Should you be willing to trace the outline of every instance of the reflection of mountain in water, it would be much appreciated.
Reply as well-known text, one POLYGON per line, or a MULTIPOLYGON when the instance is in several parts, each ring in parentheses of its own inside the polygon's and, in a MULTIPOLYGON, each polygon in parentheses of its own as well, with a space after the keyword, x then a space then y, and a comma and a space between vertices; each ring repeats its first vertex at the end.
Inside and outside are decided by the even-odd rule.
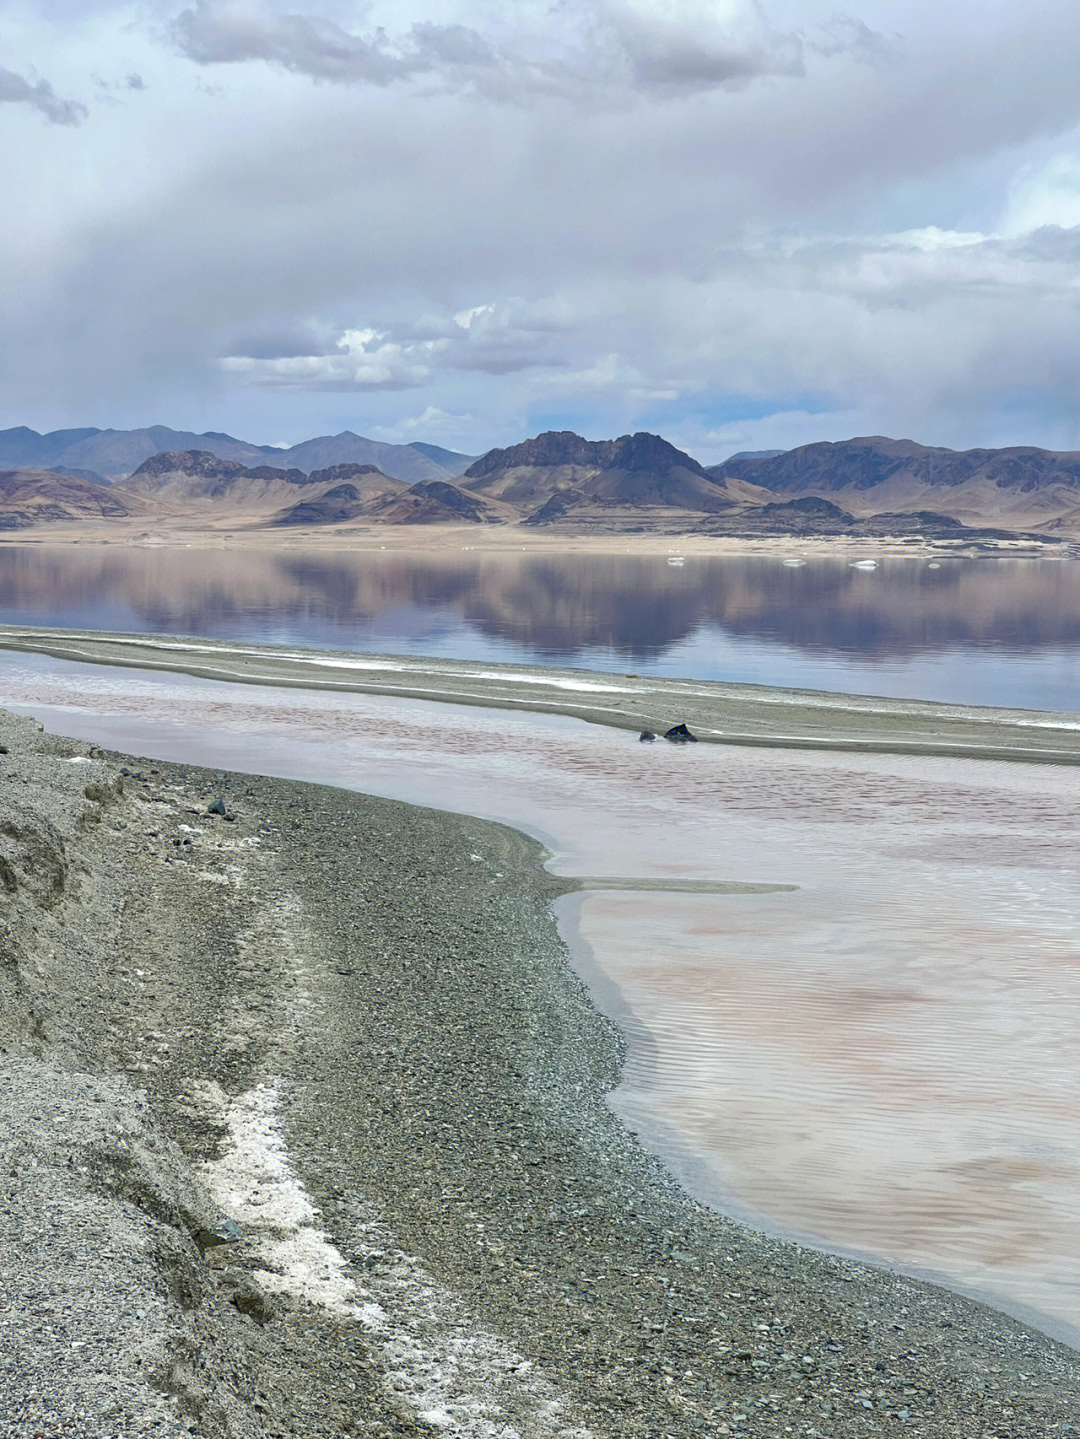
POLYGON ((1029 650, 1080 643, 1080 569, 1070 563, 1002 560, 947 562, 933 571, 922 562, 891 561, 868 575, 839 562, 817 561, 795 570, 760 556, 691 561, 675 570, 659 558, 576 556, 458 556, 441 559, 397 555, 169 549, 24 549, 0 549, 0 614, 9 621, 323 643, 362 648, 373 640, 423 650, 423 633, 461 628, 517 645, 543 658, 571 660, 589 651, 608 650, 629 663, 650 661, 703 627, 813 653, 888 659, 957 647, 1029 650))

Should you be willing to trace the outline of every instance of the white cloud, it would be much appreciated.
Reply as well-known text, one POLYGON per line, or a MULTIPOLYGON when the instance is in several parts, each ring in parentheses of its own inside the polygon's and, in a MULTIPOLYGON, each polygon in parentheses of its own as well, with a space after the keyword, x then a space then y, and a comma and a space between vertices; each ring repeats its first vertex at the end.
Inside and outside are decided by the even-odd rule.
POLYGON ((250 355, 225 356, 219 364, 225 372, 263 387, 285 390, 336 391, 340 392, 406 389, 422 384, 430 374, 428 360, 442 342, 403 345, 388 340, 384 334, 369 328, 346 330, 334 352, 261 358, 250 355))
POLYGON ((1057 155, 1045 163, 1025 167, 1012 183, 1002 222, 1003 233, 1013 236, 1021 235, 1049 226, 1069 229, 1080 227, 1080 153, 1073 152, 1057 155))
POLYGON ((421 412, 403 417, 391 426, 372 426, 369 431, 372 438, 391 443, 409 443, 415 440, 441 444, 454 449, 461 434, 476 433, 478 424, 477 417, 467 414, 450 414, 436 406, 429 405, 421 412))
POLYGON ((766 0, 765 9, 726 0, 520 0, 416 0, 415 8, 326 0, 35 0, 0 13, 0 45, 33 93, 100 97, 77 130, 41 123, 41 104, 19 91, 0 156, 0 187, 20 198, 19 225, 0 230, 0 425, 172 423, 269 437, 349 429, 424 438, 473 452, 541 427, 569 425, 596 436, 656 427, 701 446, 763 447, 844 426, 946 442, 1075 442, 1080 166, 1080 32, 1066 0, 931 6, 927 0, 862 0, 857 17, 822 24, 810 0, 766 0), (53 91, 41 92, 27 60, 47 56, 53 91), (188 54, 178 54, 169 27, 178 18, 188 54), (143 76, 143 92, 122 92, 125 75, 143 76))

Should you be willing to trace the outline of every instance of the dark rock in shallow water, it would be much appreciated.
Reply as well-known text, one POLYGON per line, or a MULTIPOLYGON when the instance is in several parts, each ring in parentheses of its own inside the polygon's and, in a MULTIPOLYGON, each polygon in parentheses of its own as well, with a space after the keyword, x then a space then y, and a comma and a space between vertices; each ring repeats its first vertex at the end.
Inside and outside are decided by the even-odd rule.
POLYGON ((688 728, 685 723, 680 723, 666 730, 663 738, 673 743, 683 743, 698 742, 696 737, 688 728))
POLYGON ((654 742, 656 739, 656 734, 649 730, 645 730, 640 733, 639 740, 641 742, 654 742))

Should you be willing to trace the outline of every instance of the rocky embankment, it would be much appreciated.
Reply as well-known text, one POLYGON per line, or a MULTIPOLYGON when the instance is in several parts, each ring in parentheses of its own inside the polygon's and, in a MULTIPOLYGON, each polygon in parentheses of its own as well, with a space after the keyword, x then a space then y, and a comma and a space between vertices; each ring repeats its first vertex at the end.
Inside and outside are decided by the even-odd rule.
POLYGON ((1080 1434, 1080 1357, 990 1310, 934 1288, 759 1236, 692 1203, 620 1126, 603 1101, 618 1072, 621 1043, 569 967, 547 903, 557 891, 535 844, 509 829, 323 788, 129 759, 44 736, 32 722, 1 718, 0 735, 0 1433, 24 1436, 289 1436, 454 1434, 484 1436, 936 1436, 971 1439, 1080 1434))

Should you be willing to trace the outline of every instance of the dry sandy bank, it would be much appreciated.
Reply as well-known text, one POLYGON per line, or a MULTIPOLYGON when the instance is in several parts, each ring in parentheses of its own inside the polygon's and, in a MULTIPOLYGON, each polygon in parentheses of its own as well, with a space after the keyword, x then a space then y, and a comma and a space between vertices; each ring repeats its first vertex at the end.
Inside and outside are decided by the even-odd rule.
POLYGON ((991 557, 1074 558, 1079 546, 1049 539, 937 540, 905 536, 864 538, 830 537, 747 537, 651 532, 602 534, 526 529, 515 525, 341 526, 314 528, 252 526, 248 515, 215 516, 202 525, 147 526, 145 520, 87 521, 75 525, 47 524, 28 530, 0 532, 0 546, 55 545, 185 548, 253 548, 276 552, 297 550, 362 553, 386 551, 430 558, 468 552, 480 555, 564 554, 660 557, 777 556, 795 561, 829 557, 845 562, 902 557, 941 561, 950 558, 991 557))

